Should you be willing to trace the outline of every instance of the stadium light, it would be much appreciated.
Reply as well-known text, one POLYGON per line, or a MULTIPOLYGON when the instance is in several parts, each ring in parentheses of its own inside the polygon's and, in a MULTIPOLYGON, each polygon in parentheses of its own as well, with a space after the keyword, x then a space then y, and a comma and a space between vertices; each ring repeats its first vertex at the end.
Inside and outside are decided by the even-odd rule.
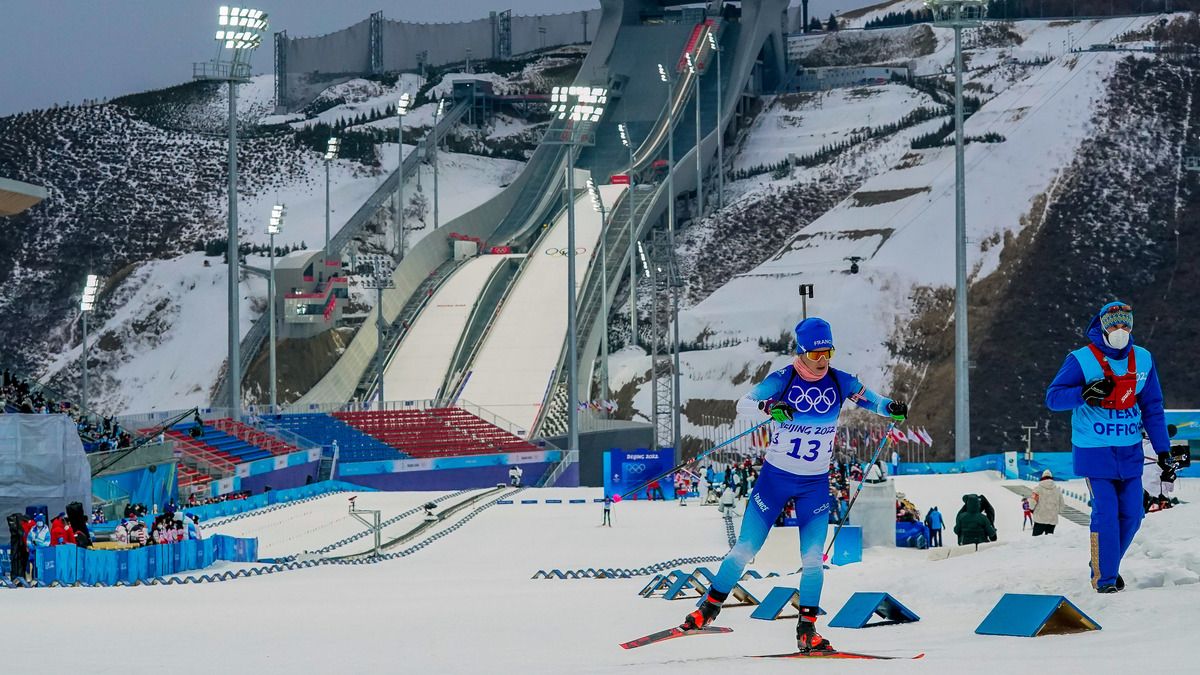
MULTIPOLYGON (((668 249, 673 252, 675 248, 675 241, 674 237, 676 221, 675 205, 676 197, 674 178, 675 164, 674 139, 676 103, 675 98, 675 78, 669 75, 665 66, 661 63, 657 65, 661 81, 667 85, 667 111, 668 117, 667 134, 668 156, 667 191, 668 200, 667 219, 668 249)), ((679 288, 668 283, 672 291, 672 337, 671 342, 673 359, 672 408, 673 446, 676 453, 680 452, 681 439, 680 418, 680 351, 678 305, 679 301, 679 288)), ((701 175, 697 172, 697 184, 699 187, 701 175)), ((700 148, 698 143, 695 151, 699 157, 700 148)), ((700 127, 697 123, 697 135, 700 127)), ((659 415, 656 408, 655 416, 659 415)))
POLYGON ((618 128, 622 144, 628 149, 629 165, 627 176, 629 180, 627 202, 629 206, 629 234, 630 242, 627 261, 629 268, 630 293, 629 300, 630 322, 632 341, 636 345, 637 328, 636 281, 636 262, 634 256, 634 250, 637 238, 634 217, 633 192, 635 186, 634 175, 634 149, 628 125, 622 122, 618 124, 618 128))
POLYGON ((325 234, 324 259, 321 266, 321 272, 318 276, 318 281, 323 281, 324 274, 327 270, 327 261, 332 255, 330 244, 331 237, 330 210, 330 166, 332 161, 337 158, 340 148, 340 139, 332 136, 327 142, 327 149, 324 157, 326 178, 325 203, 325 234))
POLYGON ((227 122, 228 132, 227 187, 228 211, 226 258, 228 266, 227 313, 228 356, 225 379, 228 389, 231 418, 240 422, 242 401, 241 397, 240 326, 239 312, 240 294, 238 286, 240 257, 237 209, 238 193, 237 150, 237 84, 248 82, 250 77, 250 58, 253 51, 261 45, 262 37, 268 29, 268 14, 258 9, 223 5, 218 8, 218 29, 214 35, 218 45, 217 55, 212 61, 193 64, 193 80, 227 83, 229 107, 227 122), (226 50, 233 52, 227 57, 223 56, 226 50))
POLYGON ((440 140, 438 132, 438 126, 445 110, 445 98, 440 98, 435 111, 433 128, 431 132, 433 136, 433 145, 426 147, 426 156, 432 158, 434 186, 433 198, 434 222, 433 226, 436 230, 440 225, 439 169, 439 150, 440 140))
POLYGON ((601 313, 603 325, 601 335, 601 388, 603 400, 608 400, 609 394, 609 357, 607 324, 609 313, 609 305, 607 285, 607 257, 606 210, 597 186, 593 179, 589 177, 587 181, 587 187, 594 210, 600 214, 601 224, 600 235, 601 283, 601 298, 602 306, 601 313))
POLYGON ((964 139, 962 31, 967 28, 978 27, 987 10, 986 0, 926 0, 925 5, 933 12, 934 26, 954 29, 954 34, 955 110, 955 212, 956 288, 954 308, 955 342, 955 461, 963 462, 970 458, 969 349, 967 298, 967 273, 965 176, 964 139))
POLYGON ((276 329, 275 308, 276 303, 275 290, 275 251, 274 240, 275 236, 281 233, 286 213, 286 206, 282 204, 275 204, 272 208, 270 217, 268 221, 267 232, 269 236, 269 253, 270 259, 268 293, 269 320, 269 353, 270 405, 272 413, 276 412, 277 408, 276 329))
POLYGON ((99 286, 98 277, 90 273, 86 278, 85 286, 81 300, 82 338, 81 356, 82 366, 81 399, 81 409, 87 410, 88 376, 87 356, 88 348, 88 328, 87 319, 88 315, 94 308, 99 286))
POLYGON ((409 113, 411 105, 411 98, 408 92, 401 94, 397 102, 396 107, 398 126, 398 186, 396 195, 397 205, 395 210, 397 222, 396 238, 397 256, 402 257, 405 252, 405 231, 403 193, 405 181, 404 168, 403 133, 403 117, 409 113))
POLYGON ((688 72, 694 79, 695 103, 695 151, 697 191, 697 214, 703 218, 704 210, 703 173, 702 156, 702 126, 701 105, 700 74, 691 53, 687 52, 685 56, 688 72))
MULTIPOLYGON (((552 87, 550 109, 552 121, 543 142, 575 146, 593 145, 595 141, 593 134, 595 126, 602 118, 607 105, 608 89, 597 86, 552 87)), ((567 228, 567 313, 568 317, 567 374, 568 402, 567 408, 568 452, 579 452, 578 425, 578 410, 574 402, 578 393, 577 326, 575 215, 575 185, 574 180, 575 152, 569 148, 566 155, 567 228)))
POLYGON ((721 76, 722 70, 721 55, 723 51, 716 39, 716 30, 708 30, 707 37, 710 48, 717 54, 717 111, 716 115, 717 131, 717 176, 718 180, 717 187, 717 209, 723 208, 723 184, 724 178, 723 145, 722 109, 723 105, 722 82, 721 76))

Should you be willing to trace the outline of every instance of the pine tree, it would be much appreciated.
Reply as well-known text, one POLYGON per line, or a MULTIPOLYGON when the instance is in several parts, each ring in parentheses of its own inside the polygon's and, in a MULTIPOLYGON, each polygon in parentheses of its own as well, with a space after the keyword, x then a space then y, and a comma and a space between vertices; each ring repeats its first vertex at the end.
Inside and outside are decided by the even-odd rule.
POLYGON ((831 13, 827 21, 826 28, 828 31, 833 32, 837 31, 839 27, 836 17, 831 13))

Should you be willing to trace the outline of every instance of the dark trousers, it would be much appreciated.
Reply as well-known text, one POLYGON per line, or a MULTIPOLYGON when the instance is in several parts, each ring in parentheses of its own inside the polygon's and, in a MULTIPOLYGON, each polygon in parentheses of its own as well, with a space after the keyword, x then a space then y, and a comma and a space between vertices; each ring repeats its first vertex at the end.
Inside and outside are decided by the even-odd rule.
POLYGON ((930 529, 931 543, 931 547, 942 547, 942 529, 930 529))
POLYGON ((603 514, 602 526, 605 525, 611 527, 611 523, 610 510, 608 509, 604 509, 603 514))
POLYGON ((1047 524, 1038 523, 1034 523, 1032 536, 1039 536, 1043 534, 1053 534, 1056 526, 1047 524))

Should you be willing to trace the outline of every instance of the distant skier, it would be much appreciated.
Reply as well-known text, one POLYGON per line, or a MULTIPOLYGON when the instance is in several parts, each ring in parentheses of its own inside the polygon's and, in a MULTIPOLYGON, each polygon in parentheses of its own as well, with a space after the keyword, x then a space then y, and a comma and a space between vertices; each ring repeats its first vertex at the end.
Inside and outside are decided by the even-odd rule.
POLYGON ((1088 479, 1093 498, 1091 517, 1091 584, 1099 593, 1113 593, 1125 588, 1119 573, 1120 561, 1131 544, 1143 517, 1141 478, 1143 474, 1141 436, 1144 427, 1164 475, 1173 476, 1178 463, 1171 457, 1163 407, 1163 397, 1152 353, 1132 343, 1133 315, 1131 305, 1114 301, 1103 306, 1086 330, 1091 343, 1070 353, 1046 391, 1045 403, 1051 411, 1072 411, 1073 472, 1088 479))
POLYGON ((828 470, 842 405, 848 401, 882 416, 903 420, 907 414, 907 406, 869 391, 855 376, 830 367, 834 346, 830 324, 813 316, 796 325, 797 354, 792 364, 767 376, 737 403, 738 414, 773 420, 765 462, 746 509, 737 543, 725 557, 700 608, 686 616, 682 628, 693 629, 713 623, 734 584, 739 580, 748 561, 759 551, 779 512, 790 498, 795 500, 803 567, 799 587, 800 616, 797 627, 798 649, 803 652, 832 651, 830 643, 816 632, 815 625, 823 582, 823 550, 828 526, 829 492, 828 470))
POLYGON ((606 526, 611 527, 611 507, 613 500, 611 495, 605 494, 603 501, 603 509, 602 526, 606 526))
MULTIPOLYGON (((1149 439, 1145 437, 1142 442, 1143 458, 1143 471, 1142 475, 1143 495, 1143 504, 1145 512, 1156 511, 1171 506, 1170 498, 1174 488, 1174 471, 1168 474, 1158 465, 1157 456, 1149 439)), ((1168 437, 1173 439, 1178 429, 1170 423, 1167 427, 1168 437)))

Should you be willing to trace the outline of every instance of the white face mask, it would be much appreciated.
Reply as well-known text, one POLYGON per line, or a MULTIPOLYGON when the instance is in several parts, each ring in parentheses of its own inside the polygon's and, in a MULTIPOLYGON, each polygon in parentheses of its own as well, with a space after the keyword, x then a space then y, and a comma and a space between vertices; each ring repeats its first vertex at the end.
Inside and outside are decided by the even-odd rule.
POLYGON ((1130 332, 1122 328, 1118 328, 1108 333, 1105 337, 1105 341, 1111 348, 1119 350, 1123 349, 1128 345, 1130 338, 1130 332))

